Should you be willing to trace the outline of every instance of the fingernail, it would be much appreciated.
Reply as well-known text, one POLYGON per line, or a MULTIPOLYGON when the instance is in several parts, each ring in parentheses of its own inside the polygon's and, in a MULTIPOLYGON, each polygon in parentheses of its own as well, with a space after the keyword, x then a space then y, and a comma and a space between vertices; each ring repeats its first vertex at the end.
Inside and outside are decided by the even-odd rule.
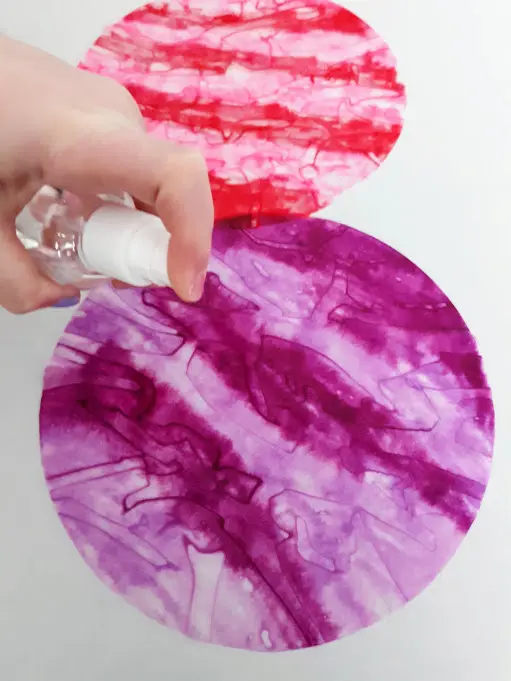
POLYGON ((66 298, 62 299, 53 304, 52 307, 57 308, 63 308, 72 307, 76 305, 80 302, 80 297, 78 296, 74 296, 76 297, 66 298))
POLYGON ((195 275, 195 276, 192 280, 189 291, 189 299, 193 302, 197 302, 201 297, 203 293, 204 284, 207 272, 203 271, 195 275))

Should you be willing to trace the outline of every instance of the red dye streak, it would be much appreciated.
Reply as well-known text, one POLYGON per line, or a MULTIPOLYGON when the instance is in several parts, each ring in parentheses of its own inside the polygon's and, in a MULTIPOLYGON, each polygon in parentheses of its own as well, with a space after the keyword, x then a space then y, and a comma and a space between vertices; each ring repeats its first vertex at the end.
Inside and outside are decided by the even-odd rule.
POLYGON ((169 28, 182 29, 192 26, 206 26, 212 28, 230 26, 239 30, 252 29, 259 27, 270 27, 276 30, 284 29, 288 32, 303 33, 313 30, 331 31, 364 36, 370 31, 369 27, 353 13, 346 9, 332 4, 327 5, 309 6, 300 5, 299 7, 273 12, 266 15, 252 15, 244 16, 243 4, 240 15, 233 12, 212 17, 201 11, 196 11, 188 8, 184 13, 171 6, 156 7, 148 6, 140 8, 131 13, 125 18, 125 22, 142 22, 148 24, 162 24, 169 28))
POLYGON ((263 179, 236 185, 228 181, 211 174, 210 179, 213 196, 215 197, 215 215, 217 220, 228 218, 233 218, 247 214, 253 218, 242 225, 259 226, 261 216, 265 214, 264 207, 269 206, 275 206, 276 216, 287 216, 291 208, 294 215, 307 216, 321 208, 315 193, 312 189, 308 192, 302 187, 298 189, 293 189, 288 186, 290 178, 286 177, 263 179))
POLYGON ((253 104, 246 107, 245 118, 240 115, 240 107, 223 103, 219 100, 189 104, 176 97, 140 86, 130 85, 128 89, 137 101, 143 115, 153 121, 171 121, 194 131, 207 129, 217 131, 226 142, 248 135, 272 142, 287 142, 300 147, 318 146, 322 151, 343 151, 362 154, 372 154, 377 157, 387 155, 399 136, 401 128, 400 124, 387 127, 379 126, 370 120, 361 120, 341 121, 326 117, 304 117, 276 103, 264 105, 253 104))
MULTIPOLYGON (((245 51, 236 53, 236 64, 254 71, 285 71, 296 77, 303 76, 313 80, 318 79, 333 80, 347 84, 356 85, 370 77, 372 85, 400 94, 404 93, 404 86, 398 82, 396 70, 379 64, 377 54, 367 53, 359 60, 330 64, 321 62, 315 57, 297 57, 289 56, 275 57, 251 51, 245 51)), ((155 42, 146 53, 140 52, 140 46, 114 32, 110 35, 100 37, 94 44, 98 47, 114 51, 118 55, 127 59, 136 58, 138 70, 149 69, 155 61, 165 65, 170 69, 189 69, 204 73, 225 74, 234 61, 232 51, 200 44, 193 41, 176 45, 155 42)))

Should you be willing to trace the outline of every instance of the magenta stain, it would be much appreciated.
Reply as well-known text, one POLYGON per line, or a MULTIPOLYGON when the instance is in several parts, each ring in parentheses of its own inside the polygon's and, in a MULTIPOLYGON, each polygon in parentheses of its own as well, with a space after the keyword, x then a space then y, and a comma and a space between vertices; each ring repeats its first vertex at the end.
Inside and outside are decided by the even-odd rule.
POLYGON ((488 480, 493 442, 493 406, 475 342, 455 307, 425 274, 393 249, 351 228, 328 221, 311 218, 265 225, 253 232, 221 225, 215 230, 213 256, 203 299, 196 305, 183 304, 170 290, 98 290, 86 300, 64 333, 46 373, 41 408, 41 438, 44 469, 54 504, 73 542, 100 579, 149 616, 196 639, 253 650, 287 650, 329 642, 369 625, 411 599, 431 582, 452 555, 475 518, 488 480))

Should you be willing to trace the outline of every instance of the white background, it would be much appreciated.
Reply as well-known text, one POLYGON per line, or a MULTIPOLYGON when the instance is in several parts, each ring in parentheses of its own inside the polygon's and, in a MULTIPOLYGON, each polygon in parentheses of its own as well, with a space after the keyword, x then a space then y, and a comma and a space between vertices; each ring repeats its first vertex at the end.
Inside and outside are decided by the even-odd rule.
MULTIPOLYGON (((511 68, 509 34, 511 7, 506 0, 357 0, 345 2, 387 39, 398 58, 401 77, 408 87, 409 102, 403 136, 382 169, 339 199, 326 214, 380 237, 408 256, 429 273, 453 300, 478 338, 496 403, 497 436, 493 474, 479 517, 458 553, 434 584, 405 608, 357 635, 317 649, 285 654, 255 655, 193 643, 145 618, 104 587, 77 554, 54 513, 44 483, 39 457, 38 412, 43 368, 71 311, 45 311, 19 319, 0 312, 1 445, 0 450, 0 679, 7 681, 190 681, 315 680, 364 681, 508 681, 511 677, 511 296, 511 68)), ((136 6, 127 0, 0 0, 0 30, 44 48, 75 63, 104 26, 136 6)), ((1 92, 0 107, 9 106, 1 92)))

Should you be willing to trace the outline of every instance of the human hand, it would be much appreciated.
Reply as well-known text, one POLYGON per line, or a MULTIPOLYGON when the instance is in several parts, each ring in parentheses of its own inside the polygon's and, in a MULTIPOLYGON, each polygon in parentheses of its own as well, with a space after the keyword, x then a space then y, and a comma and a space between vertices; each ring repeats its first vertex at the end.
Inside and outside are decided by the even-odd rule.
POLYGON ((115 81, 79 70, 41 51, 0 35, 0 305, 11 312, 22 313, 49 306, 79 293, 73 286, 61 286, 42 275, 15 235, 15 217, 43 184, 57 187, 79 194, 115 193, 125 191, 137 200, 139 206, 157 214, 172 235, 168 258, 169 277, 177 294, 185 300, 196 301, 201 295, 210 250, 213 221, 213 207, 206 166, 199 152, 149 137, 145 132, 141 114, 130 94, 115 81))

